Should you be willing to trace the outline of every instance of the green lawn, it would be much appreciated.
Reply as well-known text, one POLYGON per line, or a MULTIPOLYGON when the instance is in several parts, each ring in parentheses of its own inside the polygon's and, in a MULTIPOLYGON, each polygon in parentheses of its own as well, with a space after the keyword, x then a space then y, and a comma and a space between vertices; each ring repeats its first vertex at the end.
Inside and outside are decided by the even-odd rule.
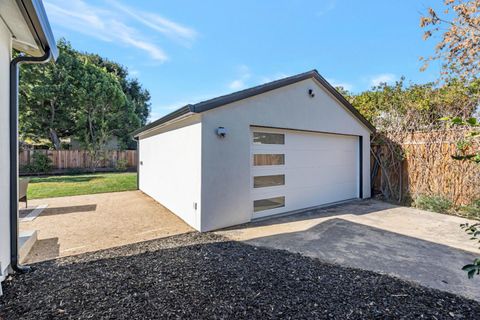
POLYGON ((137 173, 96 173, 94 174, 58 176, 38 177, 30 177, 30 182, 28 188, 28 199, 34 199, 78 195, 134 190, 137 189, 137 173))

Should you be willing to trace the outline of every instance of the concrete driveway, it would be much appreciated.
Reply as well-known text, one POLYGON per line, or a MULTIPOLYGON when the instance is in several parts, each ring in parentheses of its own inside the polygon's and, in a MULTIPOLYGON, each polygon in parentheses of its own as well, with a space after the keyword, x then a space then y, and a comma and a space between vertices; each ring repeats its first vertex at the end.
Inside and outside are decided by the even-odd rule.
POLYGON ((37 230, 38 238, 24 262, 31 263, 72 255, 120 246, 132 243, 170 236, 193 231, 193 229, 167 209, 140 191, 121 192, 41 199, 29 201, 29 207, 48 205, 37 218, 29 222, 20 222, 20 231, 37 230))
POLYGON ((398 206, 374 200, 352 202, 327 208, 312 210, 293 215, 268 219, 217 232, 232 239, 256 245, 292 251, 329 262, 388 274, 429 287, 480 300, 480 287, 477 279, 473 280, 467 278, 461 267, 480 255, 480 251, 458 225, 468 221, 467 219, 398 206))

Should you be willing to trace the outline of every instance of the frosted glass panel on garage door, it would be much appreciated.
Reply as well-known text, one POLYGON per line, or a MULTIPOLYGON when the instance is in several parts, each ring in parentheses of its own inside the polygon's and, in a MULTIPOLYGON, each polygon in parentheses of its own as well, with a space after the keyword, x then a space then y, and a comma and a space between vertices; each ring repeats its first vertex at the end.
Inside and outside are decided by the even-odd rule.
MULTIPOLYGON (((285 196, 285 207, 262 211, 261 215, 275 214, 359 197, 359 137, 352 136, 317 133, 272 129, 271 133, 283 133, 285 137, 285 144, 272 148, 272 152, 285 154, 285 164, 281 166, 252 166, 252 177, 271 174, 285 174, 285 183, 282 187, 252 188, 252 194, 253 200, 271 197, 285 196)), ((252 154, 265 153, 266 149, 252 143, 252 154)))

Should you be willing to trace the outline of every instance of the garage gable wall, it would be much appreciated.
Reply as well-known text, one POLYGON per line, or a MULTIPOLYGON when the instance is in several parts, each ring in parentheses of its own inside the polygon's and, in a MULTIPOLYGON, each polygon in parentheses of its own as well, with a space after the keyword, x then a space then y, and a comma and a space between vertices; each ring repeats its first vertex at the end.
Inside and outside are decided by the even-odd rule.
POLYGON ((200 116, 197 115, 158 130, 155 135, 147 135, 139 139, 139 189, 160 203, 181 218, 190 225, 199 230, 200 226, 201 202, 201 142, 202 126, 200 116))
POLYGON ((370 133, 369 129, 317 82, 313 79, 308 79, 220 107, 202 113, 202 216, 201 227, 202 231, 210 230, 250 221, 252 214, 252 204, 250 190, 250 165, 251 161, 250 146, 250 126, 259 126, 334 133, 363 136, 363 197, 370 197, 370 190, 369 171, 370 133), (225 127, 228 135, 224 138, 217 137, 215 129, 220 126, 225 127), (311 88, 316 96, 312 97, 307 93, 311 88))

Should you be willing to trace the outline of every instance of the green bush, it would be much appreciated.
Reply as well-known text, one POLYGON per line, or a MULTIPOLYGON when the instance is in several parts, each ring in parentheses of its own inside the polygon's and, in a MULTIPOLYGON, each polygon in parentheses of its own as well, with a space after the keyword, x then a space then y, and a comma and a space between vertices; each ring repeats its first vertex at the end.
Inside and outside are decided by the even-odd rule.
POLYGON ((429 195, 419 195, 415 200, 415 206, 421 209, 436 212, 443 213, 447 213, 452 207, 452 202, 449 200, 441 196, 429 195))
POLYGON ((76 175, 81 174, 85 172, 85 169, 79 168, 70 168, 66 170, 66 174, 69 175, 76 175))
POLYGON ((34 152, 32 158, 31 163, 22 167, 22 171, 28 173, 49 173, 52 168, 52 161, 46 154, 39 152, 34 152))
POLYGON ((480 199, 477 199, 470 204, 465 206, 460 207, 459 211, 460 211, 461 214, 468 218, 480 219, 480 199))
POLYGON ((126 171, 128 167, 128 161, 125 159, 118 159, 115 165, 115 169, 118 171, 126 171))

